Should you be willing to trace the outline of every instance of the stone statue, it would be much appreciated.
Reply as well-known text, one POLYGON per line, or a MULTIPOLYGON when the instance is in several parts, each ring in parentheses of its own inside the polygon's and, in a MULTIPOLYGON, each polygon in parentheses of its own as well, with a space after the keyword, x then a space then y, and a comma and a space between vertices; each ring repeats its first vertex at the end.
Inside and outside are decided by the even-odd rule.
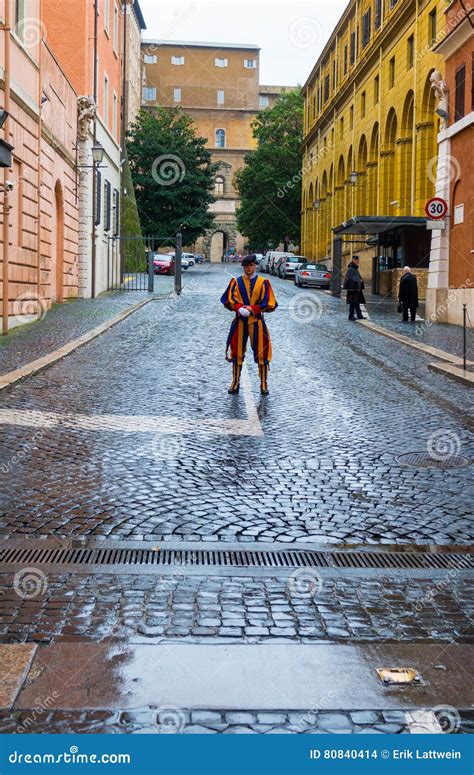
POLYGON ((78 112, 78 138, 81 140, 87 140, 89 132, 89 128, 90 122, 95 118, 97 109, 92 97, 86 96, 79 97, 77 102, 78 112))
POLYGON ((435 112, 442 118, 443 122, 442 126, 446 128, 449 117, 448 86, 438 70, 434 70, 431 74, 430 79, 431 86, 435 93, 435 94, 438 99, 438 106, 435 112))

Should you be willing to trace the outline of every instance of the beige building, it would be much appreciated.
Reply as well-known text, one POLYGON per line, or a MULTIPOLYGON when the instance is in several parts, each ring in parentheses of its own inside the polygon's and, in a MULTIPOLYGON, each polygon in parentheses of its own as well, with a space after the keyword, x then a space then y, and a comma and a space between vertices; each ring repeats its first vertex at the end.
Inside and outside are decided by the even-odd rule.
POLYGON ((143 73, 141 48, 142 31, 146 30, 146 24, 138 0, 128 0, 126 7, 126 14, 124 18, 125 31, 124 42, 125 74, 124 102, 125 108, 124 123, 126 128, 132 124, 141 108, 142 86, 143 73))
POLYGON ((252 131, 252 124, 260 110, 273 105, 284 87, 259 86, 260 49, 257 45, 153 40, 145 40, 142 45, 144 65, 143 106, 180 107, 194 119, 198 134, 207 138, 213 161, 220 165, 215 181, 215 203, 210 207, 216 217, 214 227, 193 246, 195 251, 203 253, 211 261, 220 261, 226 251, 244 252, 246 238, 238 232, 236 214, 239 201, 233 180, 235 174, 244 164, 245 154, 256 146, 252 131))

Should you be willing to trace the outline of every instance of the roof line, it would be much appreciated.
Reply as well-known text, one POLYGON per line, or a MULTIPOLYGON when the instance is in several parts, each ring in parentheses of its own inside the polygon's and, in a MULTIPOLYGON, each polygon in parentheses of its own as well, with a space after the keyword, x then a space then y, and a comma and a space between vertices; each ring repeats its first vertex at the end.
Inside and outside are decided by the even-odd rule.
POLYGON ((142 41, 142 45, 178 46, 197 47, 204 47, 218 49, 225 48, 232 49, 255 50, 259 51, 261 50, 260 46, 253 44, 240 44, 216 42, 194 41, 186 41, 158 39, 146 39, 142 41))

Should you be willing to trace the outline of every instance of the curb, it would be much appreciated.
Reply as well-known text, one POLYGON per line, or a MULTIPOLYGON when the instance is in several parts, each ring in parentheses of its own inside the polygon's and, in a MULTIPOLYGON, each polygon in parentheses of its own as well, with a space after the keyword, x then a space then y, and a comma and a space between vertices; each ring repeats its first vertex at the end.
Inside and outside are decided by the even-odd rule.
POLYGON ((441 374, 455 381, 470 387, 474 387, 474 372, 466 371, 462 368, 446 363, 432 363, 428 365, 428 369, 433 372, 441 374))
MULTIPOLYGON (((366 321, 361 321, 357 324, 362 326, 376 333, 399 342, 419 351, 423 352, 428 355, 438 358, 442 361, 458 366, 462 367, 463 363, 462 358, 434 347, 416 342, 409 338, 382 327, 372 322, 366 321)), ((467 361, 468 365, 473 365, 473 361, 467 361)))
POLYGON ((26 378, 34 375, 53 365, 81 347, 124 320, 136 311, 144 306, 153 300, 153 298, 148 298, 138 302, 85 334, 50 353, 35 360, 16 370, 0 375, 0 392, 13 386, 26 378))

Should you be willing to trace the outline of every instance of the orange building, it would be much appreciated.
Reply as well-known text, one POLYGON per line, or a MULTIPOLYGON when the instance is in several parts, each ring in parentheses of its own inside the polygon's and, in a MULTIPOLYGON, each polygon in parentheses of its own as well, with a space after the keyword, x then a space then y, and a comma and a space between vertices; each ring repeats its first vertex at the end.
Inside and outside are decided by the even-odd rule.
POLYGON ((252 130, 252 124, 260 110, 272 106, 285 87, 259 86, 260 49, 257 45, 155 40, 145 40, 142 45, 144 67, 143 106, 180 107, 192 117, 198 134, 207 139, 213 162, 219 164, 214 193, 216 200, 210 207, 215 217, 214 227, 193 246, 196 252, 204 253, 211 261, 221 261, 224 253, 231 249, 243 252, 246 238, 238 232, 236 215, 239 199, 233 182, 235 173, 244 165, 244 156, 256 146, 252 130))
POLYGON ((52 302, 78 296, 78 262, 77 258, 78 212, 75 196, 75 156, 74 149, 77 121, 77 95, 44 39, 45 27, 39 16, 40 0, 25 0, 21 3, 10 0, 0 0, 0 108, 3 114, 3 148, 12 147, 11 159, 4 160, 0 178, 0 186, 3 205, 0 209, 0 288, 2 311, 2 330, 4 334, 12 327, 44 315, 52 302))
POLYGON ((118 0, 42 0, 44 25, 47 32, 48 42, 80 98, 92 96, 89 106, 81 102, 83 116, 87 111, 89 120, 83 122, 78 142, 80 231, 79 236, 79 291, 81 296, 94 296, 107 289, 110 260, 116 260, 116 238, 119 230, 119 210, 121 179, 121 153, 122 65, 122 3, 118 0), (105 153, 101 168, 95 171, 95 179, 90 167, 92 163, 92 146, 98 142, 103 146, 105 153))
POLYGON ((448 126, 440 131, 438 138, 438 169, 436 185, 436 194, 448 202, 448 213, 444 230, 436 231, 432 243, 428 283, 426 316, 428 320, 459 324, 463 323, 463 307, 466 303, 467 325, 474 328, 474 209, 472 192, 474 188, 474 63, 474 10, 461 0, 453 0, 446 9, 446 35, 435 51, 445 57, 445 77, 448 99, 448 126))

